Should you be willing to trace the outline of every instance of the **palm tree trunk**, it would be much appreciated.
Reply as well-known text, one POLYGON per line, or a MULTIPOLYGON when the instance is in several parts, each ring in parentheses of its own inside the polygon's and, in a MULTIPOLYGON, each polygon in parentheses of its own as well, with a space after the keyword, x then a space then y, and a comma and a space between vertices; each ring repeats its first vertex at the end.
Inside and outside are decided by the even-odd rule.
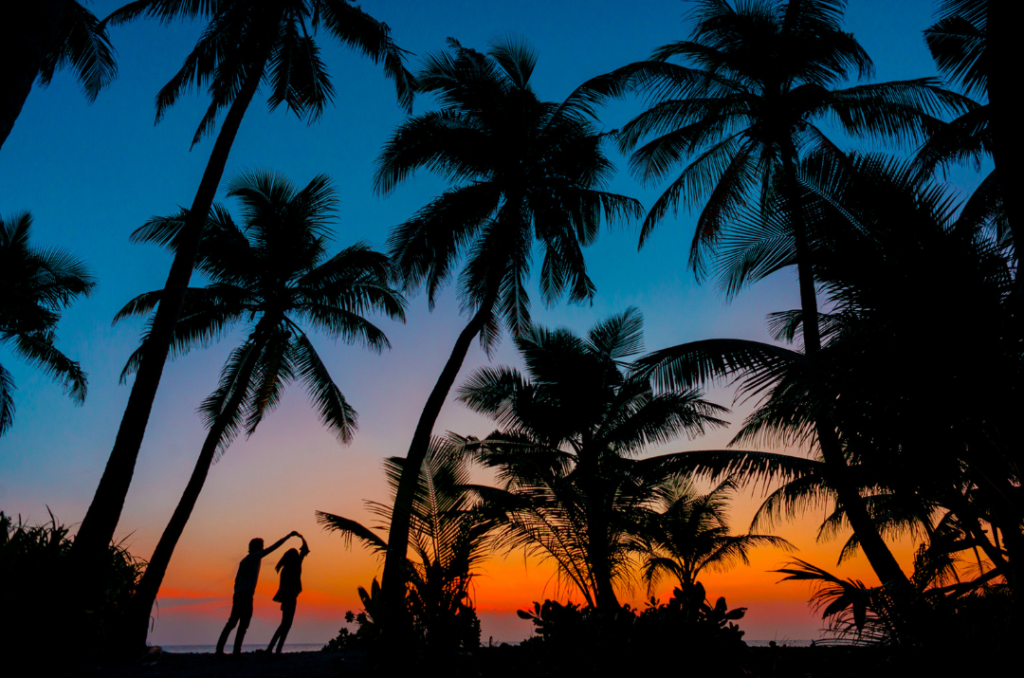
POLYGON ((145 652, 149 623, 153 607, 172 555, 195 506, 227 426, 242 403, 258 357, 267 343, 266 335, 258 324, 254 334, 257 338, 244 365, 238 374, 234 392, 208 433, 187 486, 158 543, 130 604, 124 638, 127 650, 145 652))
POLYGON ((43 59, 50 47, 58 28, 60 19, 69 0, 32 0, 28 2, 10 2, 3 10, 4 18, 0 25, 0 75, 0 149, 9 136, 42 66, 43 59))
POLYGON ((255 63, 226 116, 180 236, 180 242, 155 315, 152 329, 112 451, 92 502, 74 541, 71 556, 79 571, 99 561, 113 537, 133 475, 135 466, 185 293, 188 286, 203 231, 233 143, 247 108, 257 90, 270 50, 268 46, 261 58, 255 63))
MULTIPOLYGON (((903 587, 911 584, 878 531, 858 490, 850 480, 850 472, 835 429, 829 422, 820 420, 816 424, 816 431, 829 483, 834 487, 839 501, 875 573, 886 587, 903 587)), ((795 147, 790 143, 784 150, 783 161, 786 185, 793 202, 792 215, 793 231, 796 253, 803 326, 803 336, 806 355, 813 356, 821 351, 821 338, 818 320, 818 308, 807 231, 799 198, 801 191, 797 178, 795 163, 797 155, 795 147)))
POLYGON ((404 608, 407 559, 412 500, 417 488, 420 470, 428 449, 434 425, 444 403, 456 379, 472 342, 480 332, 490 317, 497 298, 496 288, 486 297, 478 310, 460 334, 446 363, 426 403, 413 435, 399 482, 390 524, 386 557, 381 586, 384 599, 385 621, 385 637, 391 639, 400 638, 405 614, 404 608))

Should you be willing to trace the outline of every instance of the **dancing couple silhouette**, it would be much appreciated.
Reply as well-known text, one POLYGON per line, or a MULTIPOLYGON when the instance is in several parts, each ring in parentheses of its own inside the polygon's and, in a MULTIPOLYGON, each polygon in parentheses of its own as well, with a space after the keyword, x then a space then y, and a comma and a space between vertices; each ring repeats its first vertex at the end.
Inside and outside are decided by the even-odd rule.
POLYGON ((232 608, 229 619, 218 640, 216 654, 222 656, 229 634, 238 625, 232 655, 240 655, 244 638, 253 614, 253 600, 263 558, 276 550, 292 537, 297 537, 303 542, 300 549, 290 548, 281 558, 274 569, 280 573, 280 587, 273 600, 281 604, 282 622, 275 632, 267 649, 267 653, 274 652, 280 654, 294 618, 297 597, 301 590, 301 574, 302 562, 309 553, 308 545, 302 535, 295 530, 265 549, 263 539, 255 538, 249 542, 248 553, 240 562, 235 580, 232 608))

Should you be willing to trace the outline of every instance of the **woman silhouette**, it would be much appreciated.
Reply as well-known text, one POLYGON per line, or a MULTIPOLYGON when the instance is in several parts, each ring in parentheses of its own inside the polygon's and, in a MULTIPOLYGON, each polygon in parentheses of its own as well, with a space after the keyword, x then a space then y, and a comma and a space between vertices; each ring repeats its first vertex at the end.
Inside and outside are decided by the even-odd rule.
POLYGON ((296 608, 297 597, 301 590, 301 574, 302 562, 309 552, 309 548, 302 535, 297 535, 302 541, 301 550, 290 549, 282 556, 275 568, 280 574, 280 582, 279 589, 273 600, 281 603, 282 615, 282 622, 274 634, 267 649, 267 653, 274 652, 280 655, 284 643, 293 621, 296 608), (276 642, 276 651, 274 648, 276 642))

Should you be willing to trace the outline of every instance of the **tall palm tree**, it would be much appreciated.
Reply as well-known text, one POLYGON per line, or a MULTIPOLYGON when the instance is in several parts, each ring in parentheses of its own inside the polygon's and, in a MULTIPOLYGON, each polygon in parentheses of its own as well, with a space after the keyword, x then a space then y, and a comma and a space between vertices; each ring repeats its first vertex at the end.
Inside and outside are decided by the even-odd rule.
POLYGON ((335 93, 315 40, 306 29, 324 28, 336 39, 377 61, 383 61, 385 74, 395 82, 400 102, 407 108, 411 105, 413 82, 403 65, 404 52, 391 41, 388 26, 377 21, 346 0, 223 0, 216 2, 189 0, 136 0, 104 20, 115 25, 146 16, 169 22, 179 18, 205 18, 210 22, 181 69, 157 95, 157 121, 183 93, 206 83, 212 101, 192 142, 213 131, 219 112, 228 109, 198 190, 187 215, 159 307, 153 321, 111 455, 92 502, 75 539, 73 555, 79 563, 98 562, 115 531, 131 481, 162 370, 174 338, 174 325, 179 317, 203 231, 234 140, 246 110, 262 81, 269 86, 268 104, 272 111, 282 104, 300 116, 316 120, 335 93))
MULTIPOLYGON (((419 482, 413 501, 410 542, 416 557, 407 564, 410 574, 407 591, 409 610, 425 633, 428 644, 439 650, 465 647, 467 633, 472 634, 476 615, 469 598, 470 585, 482 560, 486 556, 494 523, 492 518, 478 510, 478 501, 470 486, 468 459, 457 452, 450 443, 434 439, 421 466, 419 482)), ((393 501, 389 504, 367 502, 370 511, 383 522, 370 529, 357 521, 317 510, 317 519, 327 530, 340 532, 348 544, 353 537, 382 557, 389 551, 385 536, 393 514, 394 500, 406 460, 395 457, 385 460, 385 470, 393 501)), ((380 625, 384 621, 379 614, 370 614, 373 624, 380 625)), ((370 597, 362 590, 360 596, 365 600, 370 597)))
POLYGON ((696 390, 655 394, 647 380, 629 379, 622 369, 623 361, 642 350, 642 316, 634 307, 597 324, 583 339, 566 330, 535 328, 515 340, 526 365, 527 375, 507 367, 479 369, 460 390, 459 398, 473 410, 492 418, 502 427, 482 441, 466 440, 463 446, 486 466, 497 469, 501 489, 480 489, 486 500, 506 514, 505 543, 511 547, 522 547, 555 560, 564 579, 572 584, 590 605, 607 612, 619 608, 613 584, 627 574, 628 559, 644 529, 646 511, 664 477, 644 461, 635 460, 649 445, 673 440, 684 434, 695 435, 723 422, 716 418, 722 409, 702 399, 696 390))
POLYGON ((643 543, 643 574, 650 590, 656 586, 663 575, 675 576, 684 592, 696 585, 699 575, 705 571, 725 571, 739 562, 749 565, 748 554, 751 549, 761 546, 792 549, 786 540, 776 536, 755 534, 731 535, 727 519, 729 496, 735 489, 735 483, 730 479, 723 481, 710 491, 702 494, 697 491, 691 479, 677 473, 667 478, 657 487, 657 504, 645 524, 643 543))
MULTIPOLYGON (((635 87, 650 93, 653 106, 625 124, 618 136, 622 150, 634 150, 630 167, 646 182, 658 181, 683 167, 648 213, 640 236, 641 247, 669 209, 702 207, 690 251, 690 264, 699 279, 707 274, 708 258, 744 225, 737 218, 747 205, 759 205, 762 213, 787 212, 790 216, 785 236, 760 253, 756 263, 724 257, 724 285, 731 294, 748 282, 787 265, 796 264, 803 317, 802 338, 809 357, 821 349, 814 275, 797 168, 802 154, 814 151, 841 165, 845 157, 817 124, 827 117, 853 136, 899 141, 920 138, 933 126, 935 114, 966 109, 970 102, 941 88, 932 78, 841 87, 848 79, 868 77, 874 69, 870 58, 853 36, 840 30, 845 0, 753 0, 732 5, 725 0, 696 0, 690 38, 657 48, 649 61, 629 65, 591 83, 595 95, 620 94, 635 87)), ((883 580, 906 584, 906 578, 882 539, 876 535, 855 490, 844 482, 845 467, 833 427, 822 421, 817 434, 839 494, 864 542, 865 553, 883 580)))
MULTIPOLYGON (((251 435, 268 412, 278 405, 285 384, 294 380, 304 384, 324 423, 342 442, 349 443, 356 427, 356 414, 334 382, 301 325, 305 324, 332 338, 361 343, 377 352, 390 345, 383 332, 362 316, 371 311, 404 320, 404 299, 387 285, 391 270, 386 257, 359 243, 329 257, 325 247, 332 237, 331 217, 336 201, 327 176, 318 176, 300 191, 282 176, 270 173, 241 175, 229 184, 228 196, 240 199, 245 217, 244 225, 237 226, 228 212, 218 205, 207 223, 197 259, 197 269, 211 280, 205 288, 188 288, 174 338, 174 354, 181 354, 219 338, 235 324, 246 323, 250 331, 222 368, 219 387, 199 407, 208 431, 190 480, 148 564, 133 601, 129 624, 130 642, 140 647, 145 641, 151 609, 175 547, 194 508, 215 457, 225 451, 239 432, 251 435)), ((171 217, 155 218, 133 233, 133 241, 161 243, 173 251, 180 247, 189 214, 183 211, 171 217)), ((163 290, 138 295, 119 312, 114 320, 150 314, 162 303, 163 290)), ((121 379, 137 369, 154 326, 151 318, 141 346, 130 358, 121 379)))
MULTIPOLYGON (((641 368, 651 369, 663 387, 700 384, 710 377, 740 377, 745 394, 765 398, 737 436, 736 442, 767 441, 798 446, 814 439, 817 421, 826 420, 836 425, 850 479, 877 533, 892 534, 919 525, 930 537, 935 514, 949 511, 996 567, 1012 579, 1021 545, 1019 471, 1021 461, 1013 432, 1020 401, 1021 346, 1009 318, 1012 267, 997 239, 986 233, 984 214, 960 210, 956 201, 941 187, 925 183, 919 174, 893 162, 870 158, 851 158, 849 172, 826 163, 805 163, 808 186, 830 186, 826 196, 808 190, 803 199, 816 224, 810 237, 817 275, 833 311, 821 318, 828 342, 813 358, 782 347, 736 340, 712 340, 674 347, 640 360, 641 368), (935 393, 986 393, 988 397, 936 399, 935 393), (895 376, 901 377, 897 385, 880 389, 895 376), (933 356, 945 356, 938 370, 933 356)), ((763 512, 796 511, 802 505, 838 495, 838 511, 826 521, 825 530, 852 525, 855 533, 843 551, 864 547, 863 539, 826 463, 734 453, 697 457, 690 462, 732 473, 742 465, 756 476, 787 480, 763 512)), ((803 312, 799 311, 775 318, 785 338, 792 341, 803 312)))
MULTIPOLYGON (((87 390, 87 379, 78 362, 71 360, 55 347, 55 329, 61 314, 78 296, 88 296, 95 283, 82 262, 69 252, 57 248, 41 249, 31 244, 32 216, 26 212, 6 218, 0 217, 0 345, 10 344, 15 353, 34 363, 61 385, 76 404, 83 404, 87 390)), ((12 425, 15 409, 13 394, 15 388, 11 374, 0 363, 0 436, 12 425)))
POLYGON ((3 9, 4 20, 0 25, 0 62, 5 65, 0 71, 0 149, 9 136, 35 81, 44 86, 49 84, 58 69, 69 68, 74 71, 88 100, 92 103, 98 94, 116 75, 116 66, 106 29, 95 16, 76 0, 34 0, 30 2, 8 2, 3 9))
POLYGON ((389 549, 382 582, 390 619, 396 618, 401 604, 412 497, 435 422, 472 342, 479 335, 486 350, 498 339, 502 322, 516 336, 530 327, 529 298, 526 287, 535 237, 546 250, 539 281, 545 302, 554 303, 567 289, 570 302, 591 299, 595 288, 587 274, 582 249, 597 237, 602 215, 607 221, 641 214, 637 201, 600 190, 613 169, 602 150, 602 137, 594 128, 586 100, 571 97, 561 104, 540 101, 529 84, 537 56, 522 43, 512 40, 493 44, 486 55, 449 40, 451 52, 431 55, 418 75, 419 89, 435 94, 442 109, 415 116, 400 126, 385 146, 377 164, 376 190, 387 194, 419 168, 432 170, 456 183, 393 232, 389 243, 393 258, 404 275, 407 289, 426 287, 430 305, 464 259, 459 285, 464 309, 472 313, 426 403, 410 443, 389 532, 389 549))

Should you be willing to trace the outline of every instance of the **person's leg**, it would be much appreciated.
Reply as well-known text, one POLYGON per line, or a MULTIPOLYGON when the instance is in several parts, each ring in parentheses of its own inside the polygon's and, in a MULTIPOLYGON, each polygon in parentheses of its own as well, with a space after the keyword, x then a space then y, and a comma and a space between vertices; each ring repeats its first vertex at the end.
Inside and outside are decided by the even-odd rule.
POLYGON ((267 653, 273 652, 274 646, 280 636, 281 632, 281 625, 275 631, 269 644, 267 649, 267 653))
POLYGON ((282 608, 283 616, 282 623, 278 631, 279 635, 278 645, 276 649, 276 653, 280 654, 293 621, 296 608, 296 602, 294 600, 286 603, 282 603, 282 608))
POLYGON ((235 639, 233 651, 233 655, 240 655, 242 646, 246 632, 253 614, 253 604, 250 597, 246 602, 244 609, 239 610, 239 624, 235 639))
POLYGON ((239 621, 239 617, 233 604, 229 619, 221 633, 217 643, 216 650, 216 655, 223 655, 224 649, 229 635, 239 621))

